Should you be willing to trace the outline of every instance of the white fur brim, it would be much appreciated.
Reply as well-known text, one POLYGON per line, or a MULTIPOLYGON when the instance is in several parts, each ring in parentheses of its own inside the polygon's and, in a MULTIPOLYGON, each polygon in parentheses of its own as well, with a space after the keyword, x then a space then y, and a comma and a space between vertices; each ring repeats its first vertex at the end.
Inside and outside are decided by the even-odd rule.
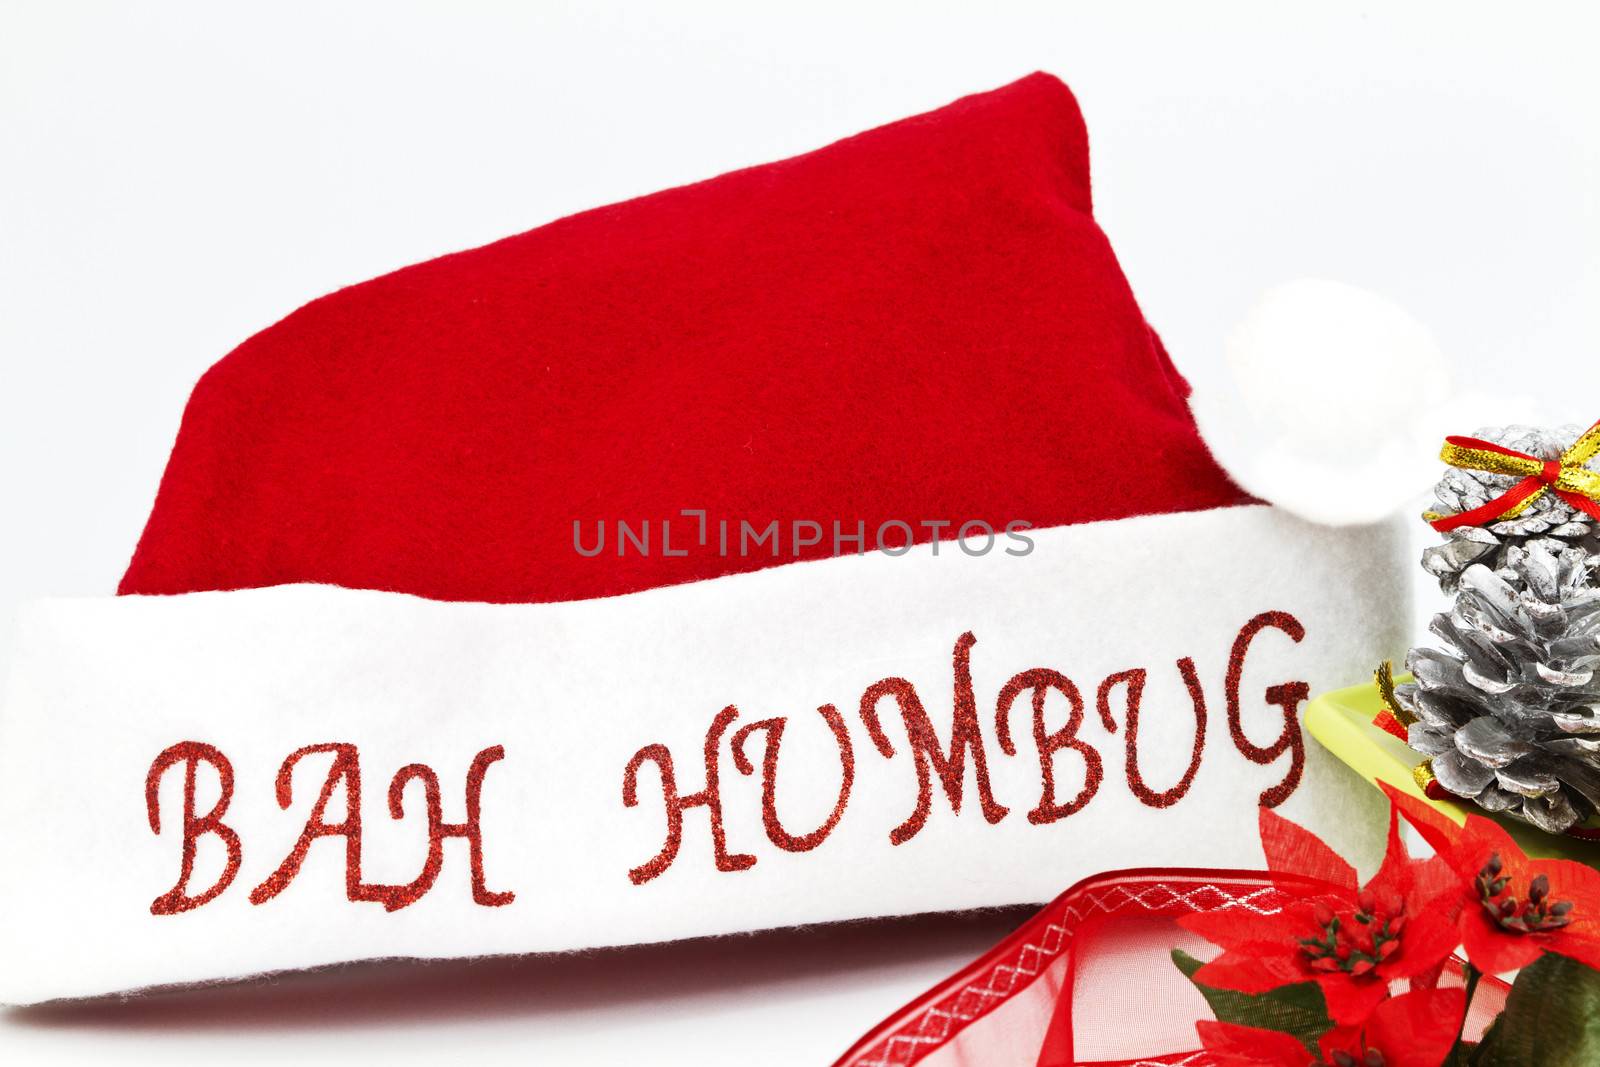
MULTIPOLYGON (((1262 699, 1266 688, 1300 680, 1313 690, 1352 683, 1405 644, 1407 568, 1396 526, 1318 528, 1272 508, 1251 506, 1037 530, 1031 555, 968 557, 951 545, 798 564, 604 600, 538 605, 469 605, 321 586, 36 603, 25 612, 0 722, 0 1001, 26 1003, 379 957, 450 957, 573 950, 848 919, 1043 901, 1092 871, 1143 865, 1259 866, 1255 806, 1289 771, 1289 753, 1256 762, 1230 733, 1228 664, 1247 622, 1268 611, 1304 627, 1298 644, 1282 623, 1257 627, 1235 677, 1239 726, 1258 751, 1284 733, 1283 711, 1262 699), (466 839, 445 838, 437 883, 404 908, 348 898, 345 839, 317 837, 287 887, 258 905, 249 898, 294 848, 334 757, 311 753, 293 768, 289 808, 280 810, 273 779, 291 751, 331 741, 356 746, 363 783, 361 865, 365 884, 401 885, 418 876, 429 850, 421 780, 405 787, 403 818, 390 818, 385 795, 397 770, 420 762, 437 774, 444 823, 466 821, 466 770, 480 751, 504 747, 481 776, 482 890, 515 899, 475 902, 466 839), (232 884, 208 903, 170 915, 150 908, 177 881, 182 851, 185 763, 155 777, 160 833, 152 832, 145 784, 157 755, 183 741, 205 742, 228 759, 235 789, 221 821, 239 837, 241 862, 232 884), (959 685, 955 645, 968 632, 974 706, 995 802, 986 816, 970 750, 957 815, 932 764, 925 824, 899 845, 890 836, 918 807, 918 769, 895 699, 878 702, 887 757, 866 729, 858 704, 872 684, 898 677, 913 687, 946 749, 959 685), (1010 712, 1011 756, 996 740, 996 695, 1018 672, 1046 667, 1071 680, 1085 705, 1077 742, 1052 754, 1058 801, 1079 795, 1093 751, 1103 777, 1082 808, 1062 818, 1029 821, 1043 790, 1032 690, 1021 689, 1010 712), (1106 731, 1095 702, 1104 678, 1146 669, 1138 763, 1147 791, 1172 788, 1193 756, 1195 714, 1178 663, 1191 658, 1209 715, 1199 766, 1185 796, 1162 808, 1140 799, 1128 783, 1124 688, 1109 702, 1119 732, 1106 731), (707 729, 726 707, 737 714, 715 747, 727 853, 754 858, 744 869, 717 869, 707 805, 684 808, 679 852, 651 879, 629 877, 663 848, 668 821, 653 744, 670 751, 680 795, 705 789, 707 729), (746 738, 750 775, 729 754, 732 734, 756 720, 785 719, 774 793, 780 826, 798 837, 824 824, 840 796, 841 750, 820 706, 835 705, 853 753, 853 785, 834 828, 806 852, 780 849, 762 821, 764 728, 746 738), (624 774, 636 762, 636 806, 624 805, 624 774)), ((1283 808, 1357 856, 1373 856, 1379 844, 1374 794, 1308 742, 1304 775, 1283 808)), ((222 838, 201 833, 189 889, 202 891, 223 871, 222 838)), ((194 812, 204 815, 219 795, 213 765, 197 763, 194 812)), ((1043 695, 1044 736, 1067 722, 1068 698, 1054 688, 1043 695)), ((346 817, 342 783, 324 813, 329 824, 346 817)))

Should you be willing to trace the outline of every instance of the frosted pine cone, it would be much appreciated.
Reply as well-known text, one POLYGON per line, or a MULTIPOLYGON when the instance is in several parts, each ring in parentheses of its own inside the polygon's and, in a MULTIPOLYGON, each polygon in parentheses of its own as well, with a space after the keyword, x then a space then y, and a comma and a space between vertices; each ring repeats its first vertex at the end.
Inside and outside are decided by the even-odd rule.
MULTIPOLYGON (((1438 579, 1445 593, 1455 594, 1462 572, 1476 563, 1498 570, 1505 566, 1507 549, 1536 544, 1557 556, 1568 546, 1582 549, 1591 561, 1600 560, 1600 529, 1590 515, 1571 507, 1555 493, 1543 493, 1519 516, 1483 527, 1464 527, 1445 533, 1445 543, 1424 550, 1422 568, 1438 579)), ((1519 479, 1514 476, 1450 468, 1434 488, 1435 502, 1432 511, 1448 515, 1473 510, 1513 487, 1519 479)), ((1558 459, 1584 431, 1571 425, 1549 430, 1520 426, 1481 429, 1472 435, 1542 459, 1558 459)), ((1600 470, 1600 458, 1590 462, 1591 469, 1600 470)))
POLYGON ((1408 728, 1409 745, 1429 758, 1438 785, 1493 812, 1506 812, 1550 832, 1563 832, 1600 810, 1600 668, 1600 590, 1589 583, 1591 557, 1582 549, 1568 546, 1552 554, 1546 538, 1530 538, 1521 544, 1507 543, 1496 550, 1506 565, 1497 572, 1481 563, 1470 563, 1458 574, 1456 602, 1449 612, 1436 616, 1430 628, 1443 647, 1413 649, 1406 662, 1416 681, 1395 687, 1394 696, 1408 728))

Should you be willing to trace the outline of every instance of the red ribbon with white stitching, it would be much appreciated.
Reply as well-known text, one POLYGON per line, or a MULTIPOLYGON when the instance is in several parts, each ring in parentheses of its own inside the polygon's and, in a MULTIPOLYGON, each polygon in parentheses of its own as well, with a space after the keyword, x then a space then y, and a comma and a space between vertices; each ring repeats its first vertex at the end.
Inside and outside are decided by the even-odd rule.
MULTIPOLYGON (((1096 875, 1071 887, 988 952, 880 1022, 835 1062, 837 1067, 1210 1067, 1214 1058, 1199 1046, 1193 1023, 1211 1015, 1199 995, 1170 961, 1170 948, 1191 945, 1175 921, 1188 914, 1238 908, 1271 916, 1290 901, 1266 871, 1170 868, 1115 871, 1096 875), (1180 1051, 1154 1049, 1164 1037, 1180 1051)), ((1508 986, 1496 979, 1487 979, 1474 999, 1469 1028, 1500 1009, 1508 986)))

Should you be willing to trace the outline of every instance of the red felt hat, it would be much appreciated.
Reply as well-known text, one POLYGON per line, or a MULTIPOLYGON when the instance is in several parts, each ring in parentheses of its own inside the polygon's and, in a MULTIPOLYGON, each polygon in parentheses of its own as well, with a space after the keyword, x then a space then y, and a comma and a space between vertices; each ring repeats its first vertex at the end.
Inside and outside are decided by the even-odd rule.
POLYGON ((887 914, 1039 901, 1092 870, 1145 863, 1249 864, 1258 803, 1321 811, 1368 802, 1365 790, 1303 743, 1295 716, 1310 687, 1346 682, 1401 644, 1404 607, 1374 608, 1402 573, 1392 527, 1318 528, 1251 498, 1215 463, 1189 411, 1187 386, 1145 321, 1092 210, 1085 126, 1070 91, 1038 74, 808 154, 570 217, 485 247, 413 266, 317 300, 242 344, 196 386, 152 513, 119 592, 116 600, 41 605, 29 619, 0 745, 0 830, 32 861, 0 872, 1 996, 27 1001, 364 958, 565 950, 887 914), (43 750, 75 753, 70 785, 29 756, 43 750), (96 953, 61 953, 67 930, 96 953))
MULTIPOLYGON (((1092 213, 1086 133, 1072 93, 1053 76, 1041 74, 798 157, 570 217, 485 247, 413 266, 317 300, 249 340, 211 369, 196 388, 152 514, 120 592, 175 593, 317 581, 459 601, 544 602, 613 595, 773 565, 772 552, 722 553, 717 538, 689 538, 683 508, 789 529, 796 520, 824 525, 815 545, 780 538, 776 561, 835 555, 833 524, 865 529, 870 550, 885 522, 907 522, 917 543, 976 519, 998 530, 1017 518, 1041 527, 1237 505, 1248 499, 1210 458, 1184 400, 1188 390, 1143 316, 1092 213), (574 552, 574 522, 593 546, 601 523, 659 524, 677 518, 683 556, 574 552)), ((906 532, 893 525, 882 540, 901 544, 906 532)))

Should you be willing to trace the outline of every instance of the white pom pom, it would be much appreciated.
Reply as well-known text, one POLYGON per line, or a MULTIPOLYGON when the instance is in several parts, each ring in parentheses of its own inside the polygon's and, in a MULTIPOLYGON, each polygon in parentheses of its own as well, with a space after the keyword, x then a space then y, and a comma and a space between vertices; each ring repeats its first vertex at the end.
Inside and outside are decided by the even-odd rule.
MULTIPOLYGON (((1206 441, 1224 468, 1251 494, 1311 520, 1335 525, 1382 520, 1420 496, 1439 475, 1438 446, 1444 434, 1466 432, 1482 421, 1483 402, 1456 395, 1447 363, 1428 330, 1394 303, 1362 289, 1331 281, 1301 280, 1281 285, 1266 292, 1229 337, 1224 356, 1232 377, 1231 388, 1198 389, 1190 402, 1206 441)), ((1502 406, 1495 417, 1501 422, 1515 414, 1502 406)))

